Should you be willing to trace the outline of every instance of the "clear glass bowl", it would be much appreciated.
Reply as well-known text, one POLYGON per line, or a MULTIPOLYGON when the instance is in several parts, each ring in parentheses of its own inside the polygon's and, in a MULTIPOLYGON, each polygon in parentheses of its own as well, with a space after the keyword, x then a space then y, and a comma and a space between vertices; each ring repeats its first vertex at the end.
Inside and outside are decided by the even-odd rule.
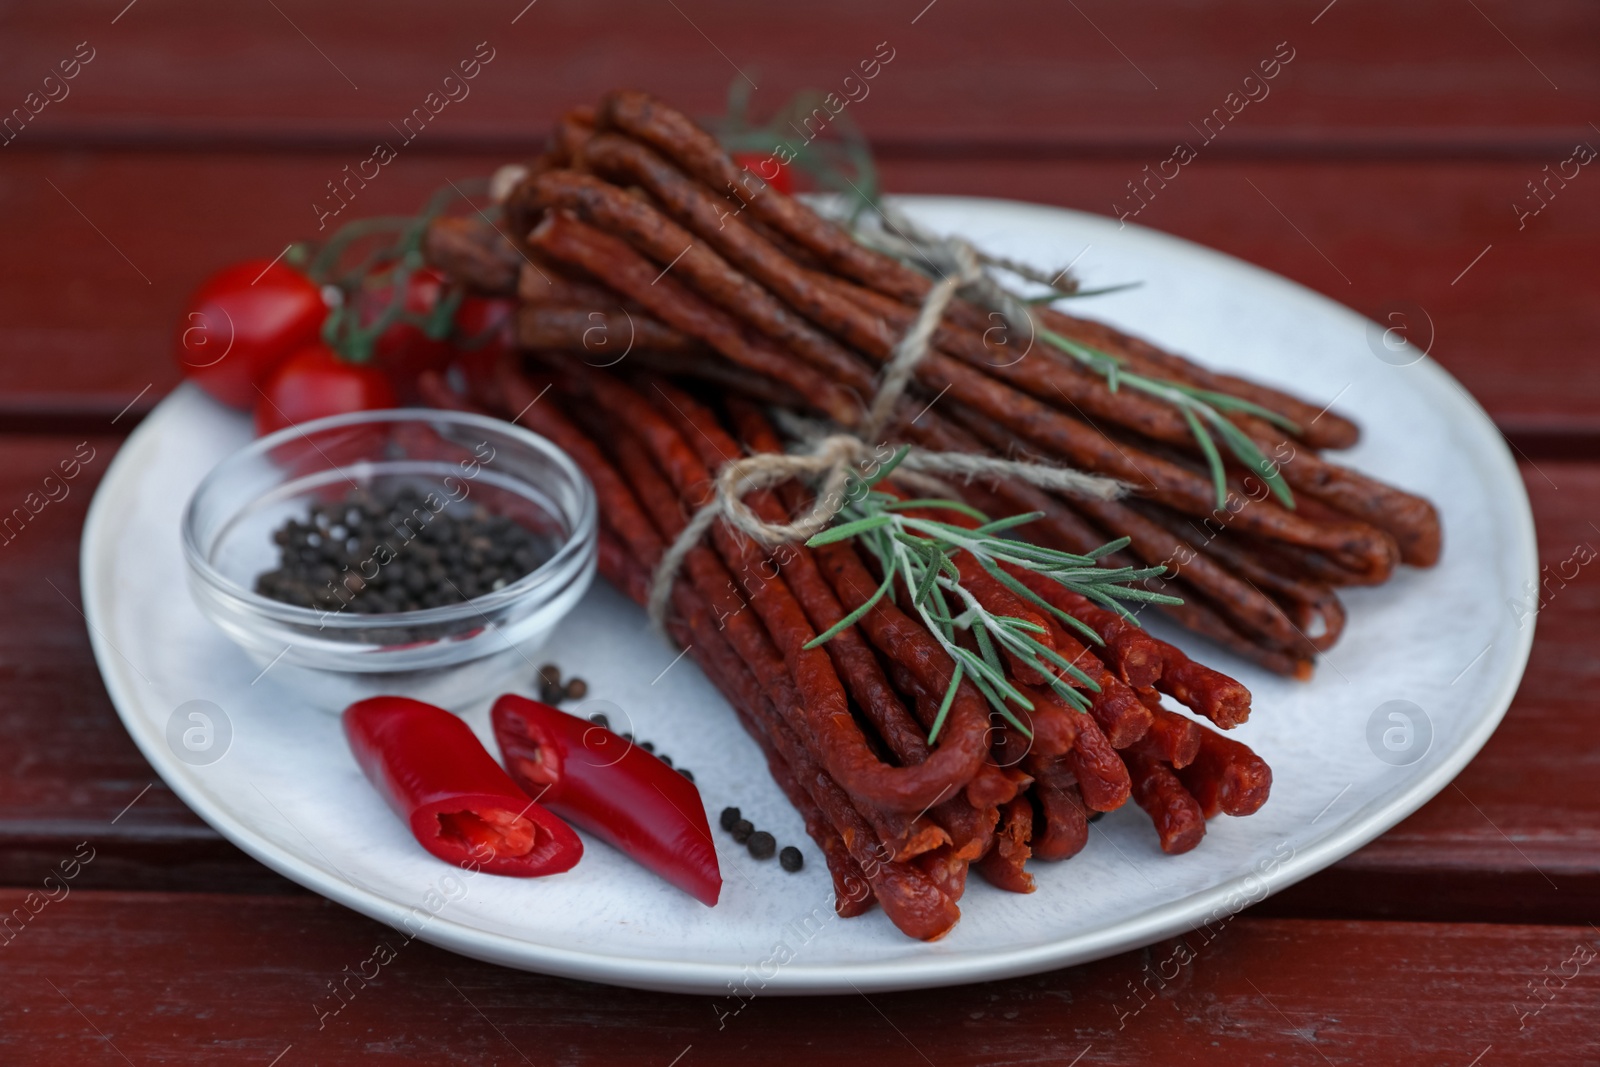
POLYGON ((186 509, 182 535, 191 592, 202 612, 257 661, 265 676, 333 712, 368 696, 397 693, 455 709, 532 681, 534 653, 590 586, 596 566, 597 510, 592 486, 568 456, 548 440, 510 423, 477 415, 428 409, 402 409, 342 415, 289 428, 254 442, 220 463, 201 483, 186 509), (271 537, 289 518, 305 521, 313 504, 340 505, 354 487, 385 497, 404 486, 430 496, 400 523, 388 543, 401 560, 407 543, 436 512, 479 507, 511 518, 538 534, 550 553, 547 561, 511 584, 462 603, 393 613, 326 612, 270 599, 254 591, 258 575, 279 566, 279 549, 271 537))

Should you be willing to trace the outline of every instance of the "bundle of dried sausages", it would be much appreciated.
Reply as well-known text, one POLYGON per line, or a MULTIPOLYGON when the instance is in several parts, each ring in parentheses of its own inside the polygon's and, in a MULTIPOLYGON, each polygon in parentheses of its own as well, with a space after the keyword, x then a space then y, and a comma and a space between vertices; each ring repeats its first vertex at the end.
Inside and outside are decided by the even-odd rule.
MULTIPOLYGON (((1075 713, 1017 664, 1010 675, 1033 699, 1027 737, 996 715, 968 680, 959 685, 936 746, 927 741, 954 666, 922 623, 885 598, 819 649, 806 645, 865 603, 882 580, 871 559, 849 542, 765 549, 724 524, 689 554, 673 588, 668 628, 727 698, 767 758, 773 777, 803 816, 834 877, 838 913, 855 916, 876 902, 899 928, 916 938, 937 939, 954 925, 970 866, 1000 888, 1024 893, 1034 888, 1025 861, 1066 859, 1085 847, 1090 813, 1110 811, 1133 799, 1149 813, 1164 851, 1183 852, 1200 842, 1208 816, 1250 814, 1266 799, 1271 772, 1248 748, 1161 704, 1161 691, 1219 726, 1231 727, 1249 716, 1249 692, 1234 680, 1196 664, 1174 647, 1031 571, 1013 573, 1092 628, 1104 643, 1093 646, 1046 621, 1053 646, 1099 685, 1087 714, 1075 713)), ((657 374, 596 370, 574 356, 546 352, 531 373, 508 360, 469 397, 456 394, 436 375, 425 379, 425 392, 437 406, 485 408, 519 420, 564 448, 592 479, 602 512, 600 567, 605 577, 642 604, 658 561, 706 495, 720 466, 743 453, 777 451, 783 443, 759 407, 736 396, 692 392, 657 374)), ((745 498, 759 515, 778 521, 810 506, 809 488, 792 481, 745 498)), ((965 582, 1000 611, 1027 612, 1005 586, 968 574, 965 582)))
MULTIPOLYGON (((565 118, 553 148, 533 164, 504 207, 517 248, 490 227, 442 223, 429 238, 434 261, 481 288, 509 292, 511 258, 520 260, 521 336, 530 349, 573 352, 600 366, 626 353, 631 365, 699 379, 724 391, 856 426, 884 362, 928 292, 932 279, 855 241, 849 233, 735 165, 693 121, 640 92, 620 91, 565 118)), ((1132 538, 1123 561, 1165 567, 1184 606, 1164 610, 1183 625, 1276 672, 1303 677, 1344 628, 1340 586, 1383 583, 1399 563, 1430 566, 1441 551, 1438 517, 1430 502, 1323 459, 1317 449, 1348 447, 1359 435, 1350 421, 1272 388, 1210 371, 1111 327, 1049 309, 1039 312, 1044 327, 1118 358, 1127 370, 1236 397, 1275 411, 1298 427, 1297 436, 1245 411, 1227 416, 1274 465, 1293 492, 1294 508, 1285 507, 1257 474, 1229 458, 1226 503, 1221 507, 1202 452, 1181 410, 1109 381, 1044 344, 1020 361, 991 341, 989 312, 957 299, 934 337, 934 350, 919 365, 899 437, 919 444, 1061 463, 1122 478, 1137 490, 1130 500, 1088 503, 1005 483, 981 489, 996 511, 1046 510, 1031 536, 1077 553, 1122 536, 1132 538)))
MULTIPOLYGON (((1135 801, 1149 816, 1165 852, 1193 849, 1215 814, 1250 815, 1266 800, 1272 774, 1255 752, 1221 734, 1249 716, 1250 692, 1119 615, 1030 570, 997 576, 958 556, 962 584, 990 611, 1026 620, 1091 686, 1007 660, 1006 676, 1034 705, 1021 724, 1000 718, 970 680, 960 682, 934 745, 929 740, 955 666, 922 621, 886 598, 818 648, 811 641, 867 602, 882 580, 876 560, 850 542, 766 549, 720 521, 687 556, 671 590, 667 627, 729 699, 827 859, 841 915, 878 905, 912 937, 938 938, 954 924, 969 865, 1005 890, 1030 891, 1026 859, 1063 860, 1085 847, 1090 816, 1135 801), (1089 627, 1097 642, 1022 600, 1020 587, 1089 627), (1078 714, 1059 695, 1061 682, 1083 690, 1089 712, 1078 714)), ((927 297, 932 279, 857 242, 849 233, 741 169, 691 120, 640 92, 620 91, 566 117, 550 150, 529 166, 504 203, 504 228, 442 220, 429 232, 427 252, 435 264, 478 290, 518 296, 522 354, 456 394, 436 375, 424 384, 435 404, 483 407, 520 420, 567 450, 595 483, 604 519, 600 564, 606 577, 643 603, 656 565, 709 494, 719 468, 744 454, 785 450, 765 411, 774 407, 848 428, 860 426, 884 365, 927 297)), ((1135 488, 1121 501, 1090 501, 999 478, 959 487, 964 502, 992 514, 1043 513, 1021 533, 1049 547, 1084 554, 1117 537, 1131 539, 1110 564, 1164 566, 1183 604, 1164 609, 1180 623, 1272 670, 1304 677, 1345 623, 1337 588, 1384 581, 1399 562, 1429 566, 1439 554, 1438 518, 1428 502, 1321 459, 1315 449, 1348 447, 1358 436, 1354 424, 1277 390, 1207 370, 1104 325, 1044 310, 1048 329, 1117 356, 1128 370, 1242 398, 1293 421, 1295 437, 1251 413, 1227 416, 1278 466, 1298 506, 1285 508, 1248 469, 1230 466, 1224 508, 1183 414, 1047 350, 1017 362, 990 344, 985 309, 957 298, 940 322, 889 433, 893 443, 1054 462, 1116 476, 1135 488)), ((796 481, 751 493, 744 501, 764 522, 785 522, 811 505, 813 488, 796 481)))

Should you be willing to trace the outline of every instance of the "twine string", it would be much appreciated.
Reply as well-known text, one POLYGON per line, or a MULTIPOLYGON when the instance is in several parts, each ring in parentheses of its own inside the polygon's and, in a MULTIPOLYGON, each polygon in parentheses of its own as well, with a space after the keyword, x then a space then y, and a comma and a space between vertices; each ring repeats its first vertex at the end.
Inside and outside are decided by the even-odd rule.
MULTIPOLYGON (((972 246, 957 239, 918 240, 919 247, 934 258, 943 275, 929 290, 914 322, 895 346, 863 422, 855 433, 827 431, 803 419, 784 419, 785 427, 800 439, 800 451, 755 454, 725 463, 715 477, 711 500, 699 508, 653 570, 647 608, 652 625, 662 631, 671 591, 687 557, 720 518, 764 546, 804 541, 826 529, 847 503, 852 475, 877 456, 876 445, 892 425, 896 407, 911 384, 917 364, 929 353, 933 336, 951 300, 963 289, 984 291, 993 286, 972 246), (809 512, 784 524, 762 520, 742 499, 746 494, 797 478, 815 484, 815 499, 809 512)), ((978 477, 1019 480, 1058 492, 1109 500, 1127 491, 1121 482, 1067 468, 964 453, 934 452, 911 447, 897 469, 932 479, 944 474, 968 481, 978 477)))

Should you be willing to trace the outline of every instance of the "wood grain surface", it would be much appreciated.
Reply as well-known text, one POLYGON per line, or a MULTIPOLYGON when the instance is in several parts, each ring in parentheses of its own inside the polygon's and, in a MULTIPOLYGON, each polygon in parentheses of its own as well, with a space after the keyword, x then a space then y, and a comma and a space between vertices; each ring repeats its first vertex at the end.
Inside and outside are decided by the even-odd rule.
POLYGON ((1589 569, 1548 586, 1526 679, 1501 728, 1452 786, 1370 846, 1244 913, 1182 965, 1177 941, 1035 978, 921 993, 799 1000, 734 1001, 632 992, 496 969, 419 944, 299 890, 220 839, 159 782, 118 723, 95 667, 78 601, 77 546, 89 497, 125 434, 178 380, 171 343, 184 296, 216 267, 315 235, 314 200, 476 52, 493 57, 357 199, 352 214, 411 212, 437 187, 537 151, 557 114, 616 85, 640 85, 704 116, 721 112, 731 83, 750 88, 756 113, 770 113, 801 88, 838 91, 874 52, 893 55, 848 112, 873 141, 889 191, 1009 197, 1128 218, 1258 263, 1408 333, 1485 405, 1521 459, 1547 565, 1600 542, 1600 175, 1550 179, 1579 144, 1600 145, 1600 5, 1500 0, 1164 0, 1136 5, 1100 0, 953 0, 757 5, 720 0, 472 0, 435 4, 73 0, 0 8, 0 515, 11 511, 75 450, 94 451, 69 487, 0 546, 0 894, 0 1063, 198 1064, 635 1062, 689 1067, 706 1062, 1101 1063, 1595 1063, 1600 935, 1600 724, 1591 707, 1600 673, 1600 582, 1589 569), (1197 159, 1140 206, 1129 191, 1181 141, 1198 147, 1197 159), (68 897, 41 905, 45 877, 89 844, 68 897), (376 979, 350 979, 385 940, 401 947, 376 979), (63 87, 60 64, 87 55, 63 87))
MULTIPOLYGON (((1008 1064, 1396 1064, 1593 1063, 1594 1016, 1600 1011, 1600 932, 1591 927, 1290 921, 1241 918, 1113 958, 1036 977, 922 992, 806 998, 671 995, 633 991, 510 971, 454 956, 318 899, 92 891, 68 887, 13 930, 1 952, 8 991, 0 1006, 0 1057, 9 1062, 192 1064, 524 1064, 614 1062, 686 1066, 753 1063, 1008 1064)), ((25 890, 0 891, 0 910, 25 908, 25 890)))
MULTIPOLYGON (((1555 200, 1519 232, 1512 203, 1537 167, 1525 162, 1341 164, 1197 161, 1133 219, 1272 269, 1402 331, 1460 379, 1529 455, 1546 454, 1541 436, 1600 438, 1600 362, 1592 358, 1591 342, 1600 332, 1600 253, 1600 174, 1593 192, 1555 200)), ((276 256, 290 241, 316 234, 314 204, 350 158, 342 155, 184 155, 104 151, 86 154, 36 153, 15 157, 0 188, 0 217, 18 220, 7 236, 15 253, 0 262, 0 344, 15 362, 0 386, 0 419, 48 429, 51 417, 116 415, 138 393, 145 410, 179 380, 172 350, 184 299, 208 273, 240 258, 276 256)), ((1008 197, 1105 213, 1138 205, 1124 186, 1162 156, 1142 160, 1044 163, 902 162, 884 166, 884 183, 897 191, 1008 197)), ((414 212, 446 181, 487 175, 505 156, 403 157, 360 193, 349 209, 376 214, 414 212)))
POLYGON ((1302 151, 1308 145, 1429 154, 1559 148, 1593 122, 1600 91, 1600 11, 1590 4, 1431 0, 1389 6, 1364 0, 1165 0, 1133 6, 1102 0, 1014 0, 998 6, 945 0, 754 5, 728 0, 537 0, 485 0, 396 7, 371 0, 333 5, 294 0, 242 7, 144 0, 113 22, 123 4, 99 2, 10 8, 0 16, 0 91, 18 99, 86 39, 96 54, 63 101, 44 110, 17 146, 164 143, 207 153, 225 143, 280 148, 309 143, 364 143, 382 136, 483 41, 496 56, 425 138, 437 152, 480 143, 536 145, 561 110, 623 84, 643 86, 700 113, 720 112, 730 81, 746 82, 769 109, 800 89, 843 90, 843 80, 886 41, 894 56, 856 108, 863 129, 890 152, 951 148, 1077 154, 1083 148, 1169 147, 1286 43, 1293 58, 1271 82, 1265 99, 1244 109, 1234 151, 1302 151))

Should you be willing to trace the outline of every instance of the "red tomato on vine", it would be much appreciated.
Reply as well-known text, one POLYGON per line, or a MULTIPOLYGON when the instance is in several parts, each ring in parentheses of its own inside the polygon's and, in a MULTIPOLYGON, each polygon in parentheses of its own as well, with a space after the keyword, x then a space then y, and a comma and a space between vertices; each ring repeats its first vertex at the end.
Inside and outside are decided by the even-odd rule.
MULTIPOLYGON (((387 325, 372 344, 371 364, 384 373, 400 394, 414 398, 414 382, 425 371, 443 369, 453 354, 447 336, 451 323, 451 312, 459 298, 452 298, 449 280, 433 267, 424 266, 410 271, 405 278, 399 311, 405 316, 387 325)), ((393 279, 379 275, 376 284, 364 288, 357 293, 357 318, 362 327, 370 328, 378 322, 395 299, 393 279)))
POLYGON ((192 296, 179 323, 175 353, 181 369, 210 395, 231 406, 250 410, 258 398, 257 388, 288 356, 318 340, 327 312, 320 287, 302 272, 281 262, 250 260, 227 267, 208 278, 192 296))
POLYGON ((396 394, 385 375, 374 367, 345 361, 325 344, 317 343, 302 349, 280 365, 263 384, 255 412, 257 435, 265 435, 290 425, 299 425, 315 419, 358 411, 390 408, 397 405, 396 394))

